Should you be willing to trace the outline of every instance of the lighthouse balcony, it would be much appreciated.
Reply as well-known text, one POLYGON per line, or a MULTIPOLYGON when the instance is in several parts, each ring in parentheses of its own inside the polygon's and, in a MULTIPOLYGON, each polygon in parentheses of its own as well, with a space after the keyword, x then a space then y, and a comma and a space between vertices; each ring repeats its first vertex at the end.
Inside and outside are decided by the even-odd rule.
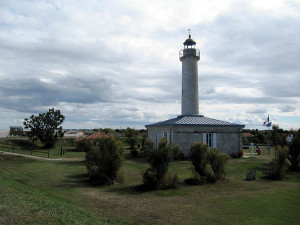
POLYGON ((186 48, 188 49, 183 49, 179 51, 179 56, 180 60, 183 58, 187 57, 188 58, 195 58, 199 60, 200 58, 200 50, 195 48, 186 48))

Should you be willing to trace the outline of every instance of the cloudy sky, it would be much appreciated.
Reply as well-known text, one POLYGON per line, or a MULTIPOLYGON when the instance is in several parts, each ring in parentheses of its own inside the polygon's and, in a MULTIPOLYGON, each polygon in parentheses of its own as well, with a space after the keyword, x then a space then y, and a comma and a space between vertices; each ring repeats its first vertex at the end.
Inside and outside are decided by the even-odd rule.
POLYGON ((122 128, 130 127, 141 128, 145 125, 175 117, 181 113, 181 63, 178 58, 178 53, 187 37, 189 29, 201 52, 201 59, 199 63, 199 87, 200 113, 207 117, 243 124, 248 128, 264 129, 262 124, 269 114, 274 123, 285 129, 300 129, 300 1, 262 0, 243 1, 201 0, 190 1, 170 0, 113 0, 109 1, 97 0, 23 0, 0 0, 0 129, 7 129, 11 125, 22 125, 23 119, 37 113, 44 112, 53 107, 61 110, 66 117, 63 128, 97 128, 101 127, 122 128))

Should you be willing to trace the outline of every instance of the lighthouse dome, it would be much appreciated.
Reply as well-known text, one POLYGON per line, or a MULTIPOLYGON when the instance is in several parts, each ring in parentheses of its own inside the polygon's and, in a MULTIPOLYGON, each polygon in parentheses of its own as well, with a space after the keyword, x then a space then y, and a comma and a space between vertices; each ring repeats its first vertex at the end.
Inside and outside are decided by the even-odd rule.
POLYGON ((185 40, 186 41, 182 44, 187 45, 196 45, 196 42, 192 39, 190 34, 189 33, 189 38, 185 40))

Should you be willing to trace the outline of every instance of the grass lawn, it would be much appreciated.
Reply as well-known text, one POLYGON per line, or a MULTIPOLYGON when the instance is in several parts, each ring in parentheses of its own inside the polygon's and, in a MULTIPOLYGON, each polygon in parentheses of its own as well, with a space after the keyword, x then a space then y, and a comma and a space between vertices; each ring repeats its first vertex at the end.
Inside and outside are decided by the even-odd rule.
POLYGON ((82 161, 82 155, 78 154, 78 159, 68 159, 61 161, 42 161, 4 155, 0 153, 0 224, 299 224, 300 218, 300 177, 299 173, 290 174, 287 179, 280 181, 272 181, 263 179, 263 171, 267 169, 267 164, 272 157, 263 148, 262 155, 246 159, 230 159, 227 165, 227 178, 224 182, 199 186, 188 186, 183 183, 184 179, 192 176, 190 161, 178 161, 173 163, 170 170, 177 173, 181 181, 176 190, 162 190, 146 192, 137 191, 136 186, 140 184, 142 179, 141 173, 149 166, 144 158, 131 158, 128 151, 122 168, 125 178, 124 184, 108 186, 93 186, 88 181, 86 169, 82 161), (257 169, 257 180, 248 182, 244 181, 246 172, 250 169, 257 169))
POLYGON ((38 140, 33 146, 27 137, 21 137, 19 138, 0 138, 0 151, 19 153, 21 154, 37 156, 41 157, 48 158, 48 152, 49 154, 49 158, 71 158, 84 157, 85 153, 81 152, 82 153, 75 151, 75 140, 72 138, 64 138, 59 140, 54 148, 50 149, 44 147, 38 140), (62 155, 61 154, 61 147, 67 147, 68 150, 66 154, 62 155))

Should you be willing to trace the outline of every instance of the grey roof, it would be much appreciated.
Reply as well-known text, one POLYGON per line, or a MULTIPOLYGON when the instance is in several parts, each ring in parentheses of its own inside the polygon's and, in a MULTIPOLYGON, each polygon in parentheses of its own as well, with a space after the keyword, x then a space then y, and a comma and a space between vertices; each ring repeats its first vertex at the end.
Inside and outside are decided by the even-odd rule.
POLYGON ((171 119, 164 121, 163 121, 148 125, 146 125, 146 127, 157 126, 213 126, 232 127, 246 127, 243 125, 237 124, 219 120, 208 118, 201 115, 182 115, 175 118, 171 119))

